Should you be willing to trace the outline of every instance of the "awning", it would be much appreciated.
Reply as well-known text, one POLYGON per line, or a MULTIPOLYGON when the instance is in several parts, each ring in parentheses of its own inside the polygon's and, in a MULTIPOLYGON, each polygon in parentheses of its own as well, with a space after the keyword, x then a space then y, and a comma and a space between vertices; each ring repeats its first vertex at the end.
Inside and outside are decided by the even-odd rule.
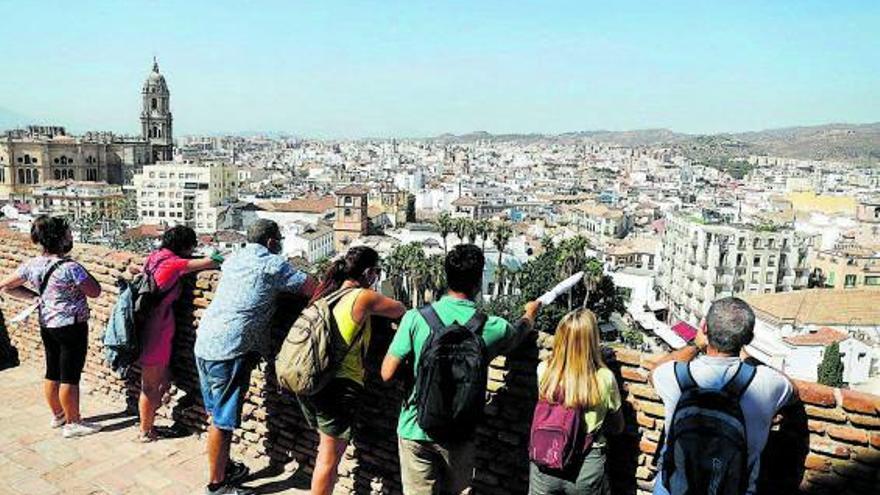
POLYGON ((667 305, 664 302, 657 300, 653 301, 649 301, 647 304, 648 308, 652 311, 657 311, 667 309, 667 305))

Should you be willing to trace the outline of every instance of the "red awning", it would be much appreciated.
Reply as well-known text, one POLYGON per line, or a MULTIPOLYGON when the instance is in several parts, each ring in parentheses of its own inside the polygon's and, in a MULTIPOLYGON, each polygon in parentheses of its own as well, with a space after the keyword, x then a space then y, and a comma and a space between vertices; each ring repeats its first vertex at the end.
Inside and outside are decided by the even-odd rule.
POLYGON ((696 328, 684 321, 679 321, 670 328, 687 342, 692 341, 695 337, 697 332, 696 328))

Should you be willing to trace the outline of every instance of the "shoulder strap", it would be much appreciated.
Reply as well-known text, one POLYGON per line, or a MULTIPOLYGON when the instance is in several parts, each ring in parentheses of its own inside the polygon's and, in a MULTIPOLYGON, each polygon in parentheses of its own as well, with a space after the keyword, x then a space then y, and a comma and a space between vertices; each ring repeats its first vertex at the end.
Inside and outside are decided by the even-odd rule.
POLYGON ((483 331, 485 324, 487 320, 487 316, 483 313, 477 310, 472 317, 468 321, 465 325, 466 329, 467 328, 478 336, 482 336, 483 331))
POLYGON ((323 298, 326 302, 331 310, 331 312, 336 303, 337 303, 346 295, 351 292, 355 288, 349 287, 339 289, 329 294, 323 298))
POLYGON ((445 326, 434 308, 432 304, 427 304, 419 308, 419 312, 425 320, 429 327, 432 332, 442 330, 445 326))
POLYGON ((45 273, 42 278, 39 290, 39 295, 42 296, 46 289, 51 276, 59 266, 69 261, 68 259, 62 258, 50 266, 45 273))
POLYGON ((734 375, 725 385, 722 390, 730 396, 738 399, 750 384, 754 378, 756 373, 756 367, 748 363, 742 362, 734 375))
POLYGON ((680 389, 682 393, 689 390, 699 388, 692 375, 690 369, 690 363, 676 361, 674 364, 674 371, 680 389))

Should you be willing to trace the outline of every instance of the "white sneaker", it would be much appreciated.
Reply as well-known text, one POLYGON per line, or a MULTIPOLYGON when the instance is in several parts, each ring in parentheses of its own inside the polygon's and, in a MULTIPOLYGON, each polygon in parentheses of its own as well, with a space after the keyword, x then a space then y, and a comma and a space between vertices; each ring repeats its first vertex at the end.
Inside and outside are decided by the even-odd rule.
POLYGON ((50 422, 50 427, 54 429, 59 428, 65 425, 66 423, 66 418, 63 412, 58 416, 54 416, 50 422))
POLYGON ((62 431, 62 436, 65 438, 70 438, 84 436, 99 432, 103 428, 99 424, 82 421, 78 423, 70 423, 63 426, 62 431))

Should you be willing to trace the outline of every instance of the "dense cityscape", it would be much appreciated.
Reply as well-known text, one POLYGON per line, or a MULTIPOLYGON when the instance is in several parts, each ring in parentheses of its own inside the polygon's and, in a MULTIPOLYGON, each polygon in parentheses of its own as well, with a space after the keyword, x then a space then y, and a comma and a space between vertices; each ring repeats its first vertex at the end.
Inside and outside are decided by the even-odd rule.
MULTIPOLYGON (((442 253, 463 241, 479 244, 487 251, 483 303, 503 307, 590 265, 592 272, 571 304, 601 308, 603 341, 621 346, 658 351, 680 348, 692 339, 711 302, 734 294, 750 302, 759 317, 755 338, 748 349, 749 354, 801 380, 816 381, 830 349, 843 363, 840 384, 876 393, 880 388, 880 175, 877 154, 809 158, 763 153, 728 136, 698 147, 660 131, 550 135, 446 135, 430 138, 319 140, 282 135, 175 136, 170 86, 155 59, 141 90, 140 134, 132 137, 97 131, 71 136, 60 122, 6 130, 0 140, 0 191, 4 224, 25 233, 36 214, 62 215, 71 219, 77 241, 141 252, 149 251, 165 229, 182 223, 199 233, 199 251, 229 253, 245 245, 245 232, 258 218, 276 220, 284 234, 283 253, 296 265, 318 274, 335 255, 354 245, 370 245, 386 260, 382 289, 418 306, 442 293, 442 253), (550 259, 561 260, 551 272, 540 272, 550 259)), ((860 129, 828 127, 815 132, 828 143, 860 129)))

